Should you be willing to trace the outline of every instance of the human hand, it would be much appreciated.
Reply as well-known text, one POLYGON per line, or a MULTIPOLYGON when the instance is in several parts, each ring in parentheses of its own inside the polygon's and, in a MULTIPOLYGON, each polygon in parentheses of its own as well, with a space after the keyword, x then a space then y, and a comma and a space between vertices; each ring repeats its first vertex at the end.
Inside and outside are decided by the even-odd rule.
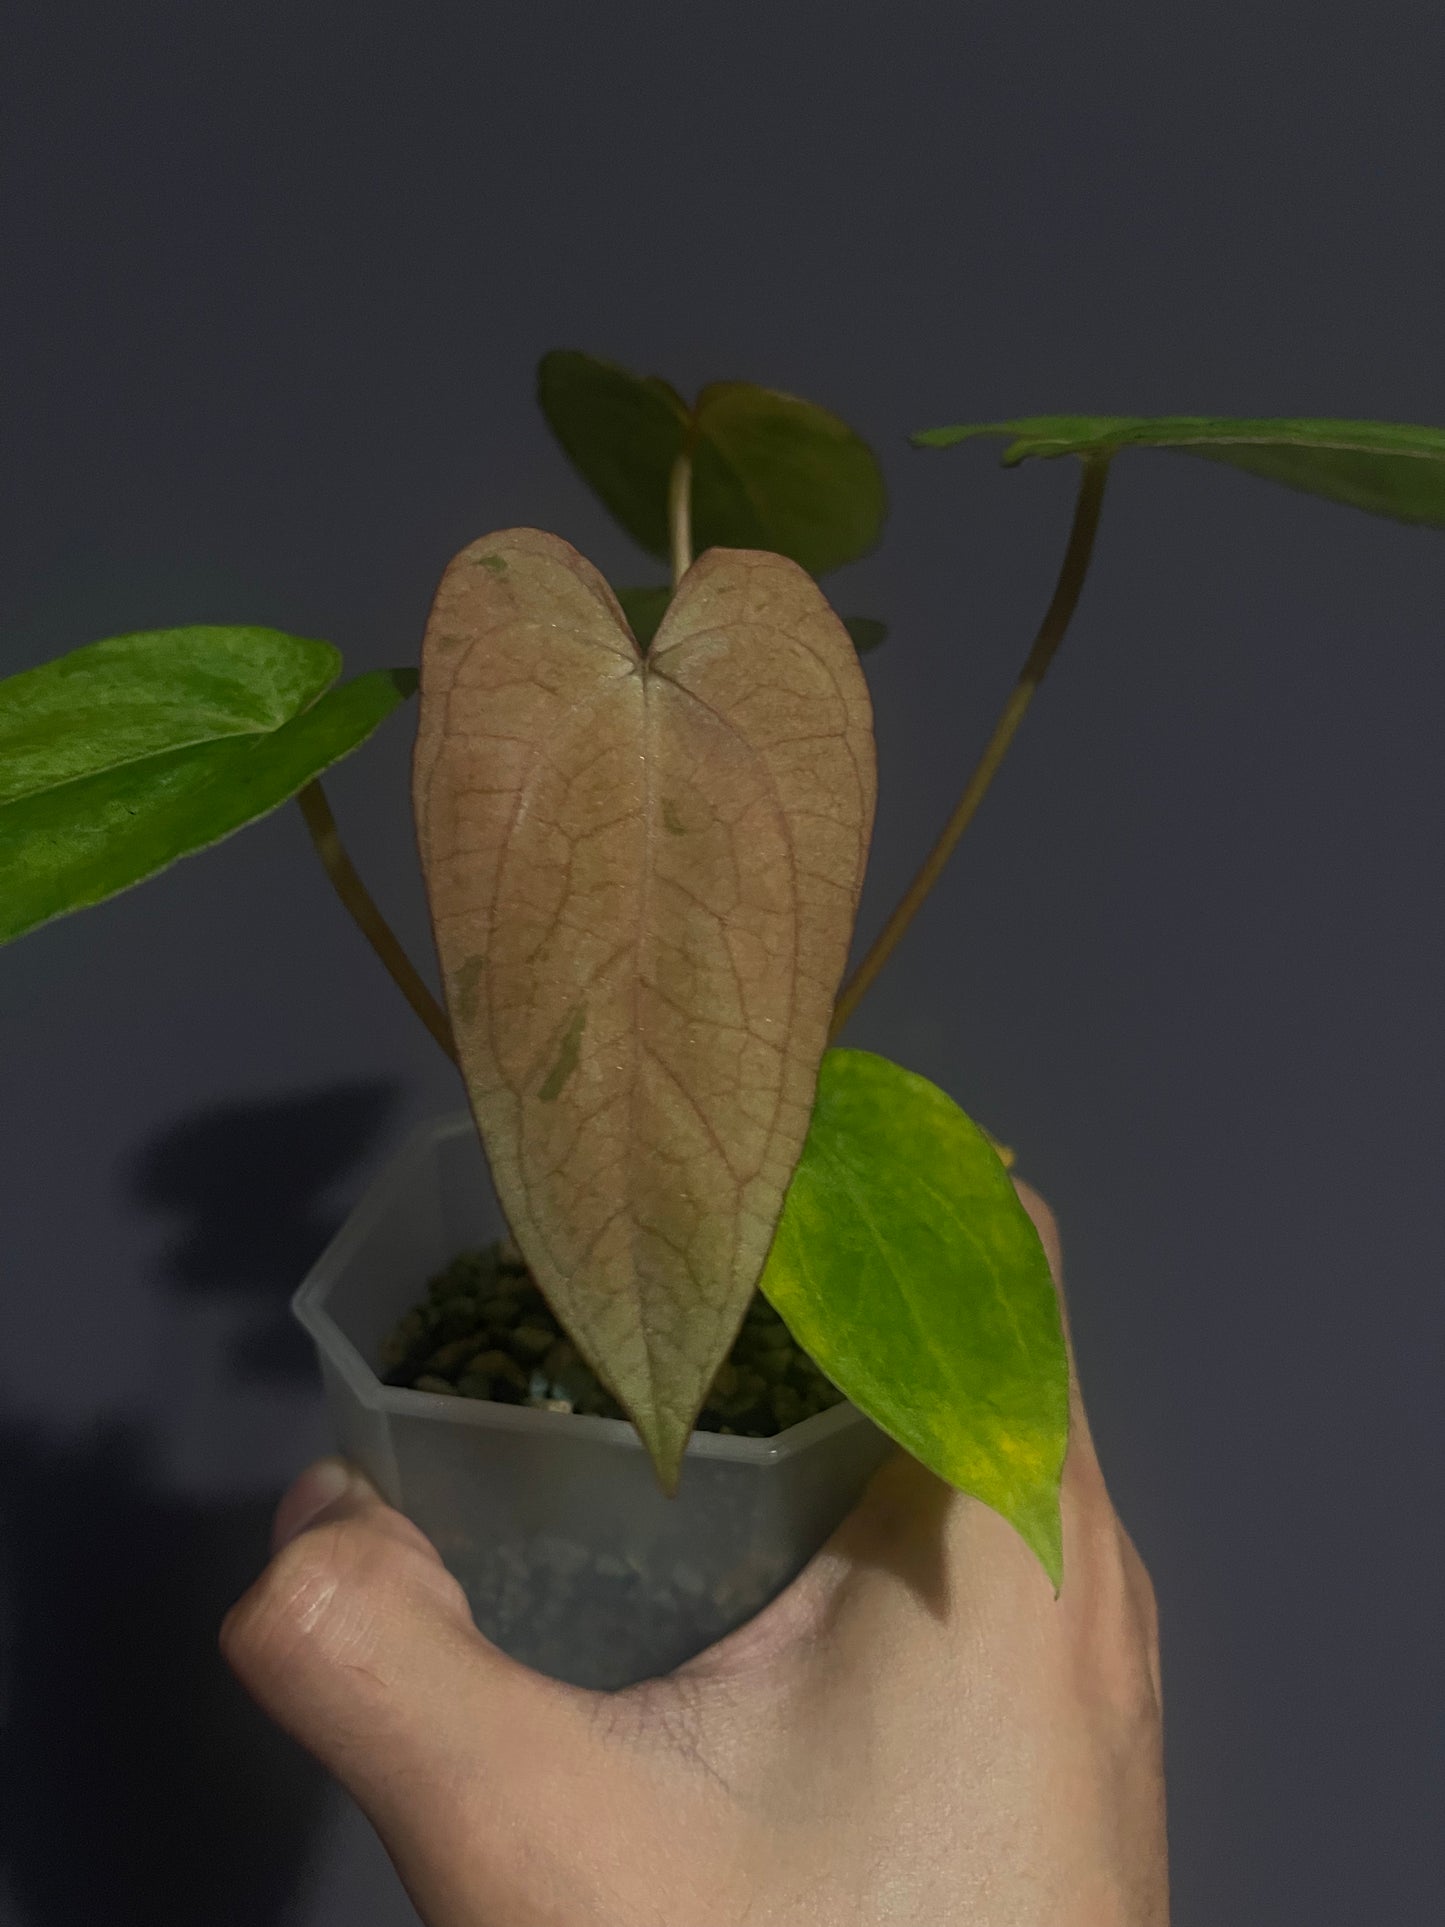
MULTIPOLYGON (((1151 1583, 1106 1493, 1074 1376, 1070 1443, 1063 1481, 1064 1585, 1058 1600, 1031 1552, 1000 1517, 899 1452, 877 1473, 860 1503, 798 1578, 753 1620, 672 1674, 609 1694, 550 1681, 504 1655, 474 1628, 463 1594, 423 1535, 337 1460, 310 1469, 281 1501, 272 1562, 223 1623, 222 1652, 255 1700, 344 1783, 373 1823, 428 1927, 995 1927, 1168 1927, 1157 1615, 1151 1583)), ((1046 1206, 1019 1185, 1059 1278, 1058 1234, 1046 1206)))

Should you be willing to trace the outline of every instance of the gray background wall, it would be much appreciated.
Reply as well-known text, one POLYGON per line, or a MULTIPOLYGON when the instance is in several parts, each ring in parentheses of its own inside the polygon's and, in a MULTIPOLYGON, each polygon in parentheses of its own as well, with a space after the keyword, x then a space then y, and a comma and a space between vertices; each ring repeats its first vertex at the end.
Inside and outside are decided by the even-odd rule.
MULTIPOLYGON (((583 346, 689 386, 732 375, 793 389, 838 409, 881 449, 895 505, 885 545, 829 587, 895 627, 871 661, 883 794, 861 929, 872 932, 931 836, 1002 698, 1049 590, 1072 504, 1070 468, 999 472, 991 448, 915 453, 911 428, 1043 410, 1334 414, 1445 423, 1442 64, 1445 29, 1437 6, 936 4, 524 5, 11 1, 0 52, 3 93, 3 670, 104 635, 189 621, 257 621, 336 640, 356 668, 411 661, 440 568, 462 543, 497 525, 554 527, 624 581, 651 575, 565 467, 531 402, 534 361, 551 345, 583 346)), ((1441 1040, 1445 542, 1175 456, 1121 460, 1078 625, 975 831, 851 1036, 931 1075, 1008 1142, 1062 1217, 1082 1370, 1107 1471, 1162 1598, 1177 1927, 1421 1927, 1441 1916, 1441 1040)), ((454 1079, 325 888, 292 808, 136 892, 0 952, 1 1577, 8 1657, 1 1783, 5 1919, 21 1927, 390 1927, 411 1914, 361 1821, 242 1700, 214 1659, 215 1622, 257 1568, 274 1495, 326 1438, 312 1368, 284 1300, 341 1213, 412 1123, 458 1103, 454 1079)), ((356 858, 415 953, 430 955, 405 800, 410 714, 334 777, 331 795, 356 858)))

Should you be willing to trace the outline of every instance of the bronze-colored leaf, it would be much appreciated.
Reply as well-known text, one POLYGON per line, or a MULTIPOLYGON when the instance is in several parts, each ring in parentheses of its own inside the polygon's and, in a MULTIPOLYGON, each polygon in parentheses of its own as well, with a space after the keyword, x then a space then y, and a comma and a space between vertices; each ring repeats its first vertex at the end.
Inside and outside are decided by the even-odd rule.
POLYGON ((424 639, 414 781, 416 822, 442 971, 464 1076, 508 1220, 544 1292, 580 1350, 631 1415, 669 1492, 695 1419, 761 1272, 806 1133, 834 995, 845 961, 871 830, 876 786, 870 704, 852 641, 815 584, 797 564, 772 552, 710 549, 688 570, 644 659, 603 576, 563 539, 521 528, 482 538, 457 556, 442 578, 424 639))

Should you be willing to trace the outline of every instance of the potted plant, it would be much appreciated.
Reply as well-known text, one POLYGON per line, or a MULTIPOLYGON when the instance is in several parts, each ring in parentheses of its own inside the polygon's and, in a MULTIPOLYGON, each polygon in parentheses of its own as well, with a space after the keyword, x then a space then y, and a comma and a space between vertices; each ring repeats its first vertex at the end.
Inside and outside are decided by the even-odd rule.
POLYGON ((338 679, 333 646, 260 628, 196 627, 108 638, 0 682, 0 941, 115 894, 295 797, 336 890, 433 1036, 457 1063, 470 1108, 421 1130, 353 1212, 296 1294, 296 1312, 315 1340, 340 1444, 437 1543, 486 1631, 517 1656, 581 1685, 618 1686, 676 1664, 756 1611, 812 1555, 885 1454, 899 1446, 1012 1521, 1057 1590, 1062 1574, 1058 1489, 1068 1430, 1068 1370, 1058 1307, 1042 1246, 1008 1175, 1010 1156, 920 1072, 840 1045, 841 1032, 970 822, 1063 637, 1084 583, 1111 462, 1128 447, 1180 449, 1383 515, 1445 525, 1445 431, 1372 422, 1068 416, 929 430, 912 438, 928 448, 1006 434, 1005 460, 1075 456, 1080 489, 1058 583, 1013 692, 939 840, 859 965, 844 979, 875 804, 871 708, 858 654, 884 640, 881 622, 835 615, 817 580, 877 543, 887 506, 876 457, 840 419, 809 402, 745 383, 713 383, 689 403, 667 385, 580 353, 554 352, 539 367, 540 406, 566 453, 642 549, 670 564, 670 582, 615 589, 560 536, 512 528, 472 541, 444 570, 415 667, 338 679), (340 844, 320 777, 418 694, 412 799, 444 993, 439 1003, 380 916, 340 844))

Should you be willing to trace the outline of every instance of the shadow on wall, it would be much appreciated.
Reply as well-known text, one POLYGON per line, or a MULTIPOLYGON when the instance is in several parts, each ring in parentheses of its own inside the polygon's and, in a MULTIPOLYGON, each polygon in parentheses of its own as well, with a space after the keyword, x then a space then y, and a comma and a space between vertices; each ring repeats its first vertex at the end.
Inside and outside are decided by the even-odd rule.
POLYGON ((289 1314, 289 1298, 345 1214, 331 1202, 353 1169, 374 1149, 396 1109, 400 1088, 389 1080, 344 1084, 299 1098, 218 1108, 183 1120, 146 1145, 123 1176, 137 1205, 177 1221, 178 1233, 162 1260, 164 1279, 186 1295, 253 1293, 256 1321, 241 1337, 231 1359, 239 1378, 312 1382, 317 1372, 311 1342, 289 1314))
MULTIPOLYGON (((218 1623, 263 1565, 274 1495, 208 1502, 157 1487, 150 1425, 125 1422, 62 1443, 0 1433, 0 1827, 1 1887, 19 1911, 14 1927, 274 1927, 291 1909, 333 1794, 319 1769, 252 1707, 218 1656, 218 1623)), ((293 1343, 286 1301, 343 1214, 327 1196, 377 1143, 400 1095, 393 1085, 366 1083, 285 1101, 209 1112, 171 1128, 143 1152, 129 1175, 138 1202, 176 1214, 183 1228, 161 1263, 162 1290, 244 1293, 255 1307, 226 1372, 264 1400, 267 1386, 315 1371, 306 1345, 293 1343)))

